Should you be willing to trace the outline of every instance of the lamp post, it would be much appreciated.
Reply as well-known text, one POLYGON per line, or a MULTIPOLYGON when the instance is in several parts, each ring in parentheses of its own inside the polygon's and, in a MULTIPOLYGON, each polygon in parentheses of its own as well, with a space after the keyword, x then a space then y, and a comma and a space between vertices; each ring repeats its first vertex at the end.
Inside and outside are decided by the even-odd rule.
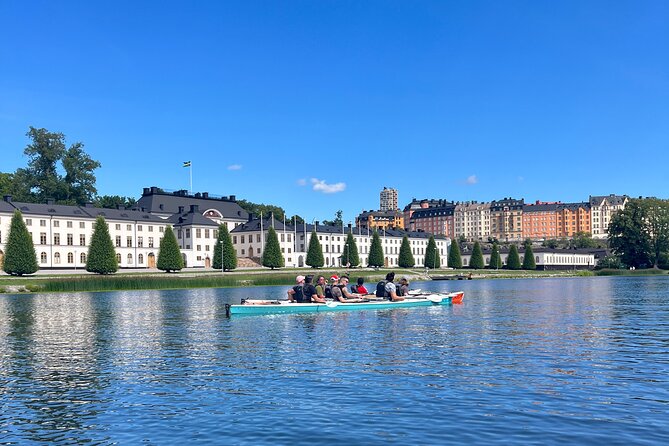
POLYGON ((225 272, 224 271, 224 261, 223 257, 224 249, 223 241, 221 241, 221 273, 225 272))

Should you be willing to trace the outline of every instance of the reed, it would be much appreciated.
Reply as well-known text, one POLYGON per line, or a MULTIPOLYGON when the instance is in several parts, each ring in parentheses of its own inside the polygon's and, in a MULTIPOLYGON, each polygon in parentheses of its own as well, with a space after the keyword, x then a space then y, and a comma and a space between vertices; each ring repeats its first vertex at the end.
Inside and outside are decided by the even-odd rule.
POLYGON ((604 269, 596 271, 596 276, 636 276, 659 275, 663 275, 669 273, 665 270, 657 269, 650 268, 648 269, 638 269, 634 270, 622 269, 604 269))

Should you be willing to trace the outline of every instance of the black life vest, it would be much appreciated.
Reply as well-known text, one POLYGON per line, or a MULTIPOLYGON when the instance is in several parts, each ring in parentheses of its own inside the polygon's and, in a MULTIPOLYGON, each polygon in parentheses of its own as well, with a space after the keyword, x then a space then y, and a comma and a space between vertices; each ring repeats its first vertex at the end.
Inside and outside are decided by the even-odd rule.
POLYGON ((324 295, 326 299, 333 299, 333 297, 330 285, 325 285, 324 291, 324 295))
MULTIPOLYGON (((299 285, 293 287, 294 294, 293 297, 298 303, 303 303, 308 302, 305 298, 304 293, 303 286, 299 285)), ((309 300, 310 302, 310 297, 309 300)))
POLYGON ((387 281, 383 280, 379 282, 378 281, 376 288, 376 297, 388 297, 388 295, 385 289, 385 287, 387 283, 387 281))

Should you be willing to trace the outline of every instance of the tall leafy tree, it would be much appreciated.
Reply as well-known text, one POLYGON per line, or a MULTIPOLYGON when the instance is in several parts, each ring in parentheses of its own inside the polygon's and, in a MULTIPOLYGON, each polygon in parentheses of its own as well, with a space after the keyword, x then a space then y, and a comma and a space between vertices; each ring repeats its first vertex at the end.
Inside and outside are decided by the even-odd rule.
POLYGON ((558 247, 558 240, 556 239, 548 239, 544 241, 543 240, 542 245, 545 247, 549 248, 554 249, 558 247))
POLYGON ((132 197, 128 197, 115 195, 104 195, 96 198, 93 203, 96 207, 101 208, 110 208, 115 209, 121 206, 127 209, 132 207, 136 204, 136 200, 132 197))
POLYGON ((457 269, 462 268, 462 262, 461 253, 458 242, 454 240, 450 246, 448 257, 448 266, 452 268, 456 268, 457 269))
POLYGON ((274 228, 270 226, 262 257, 262 262, 263 266, 273 269, 283 267, 285 263, 284 258, 281 252, 280 246, 277 234, 274 228))
POLYGON ((105 220, 102 216, 98 216, 94 225, 91 239, 88 251, 86 266, 87 271, 99 274, 110 274, 118 271, 118 265, 114 246, 110 236, 108 226, 105 220))
POLYGON ((13 195, 13 184, 14 182, 12 173, 4 173, 0 172, 0 197, 6 195, 13 195))
POLYGON ((490 269, 497 269, 502 268, 502 264, 501 257, 499 252, 499 248, 497 243, 493 243, 489 266, 490 269))
POLYGON ((213 266, 214 269, 222 269, 226 271, 234 270, 237 266, 237 260, 236 253, 233 246, 230 234, 225 224, 220 224, 218 230, 218 235, 217 242, 214 249, 213 266))
POLYGON ((380 237, 377 230, 375 228, 372 238, 368 260, 368 266, 373 267, 381 267, 385 265, 384 259, 384 255, 380 237))
POLYGON ((327 226, 335 226, 339 227, 343 226, 343 212, 342 210, 338 210, 335 214, 335 219, 333 220, 325 220, 324 219, 323 224, 327 226))
POLYGON ((160 242, 160 245, 157 264, 157 268, 168 273, 180 270, 184 268, 184 261, 175 235, 171 226, 166 226, 163 237, 160 242))
POLYGON ((641 200, 634 199, 629 201, 624 209, 615 213, 612 217, 608 227, 608 234, 609 244, 612 252, 618 256, 625 265, 637 268, 651 263, 651 259, 650 255, 651 249, 649 237, 645 230, 645 221, 646 215, 644 207, 641 200))
POLYGON ((662 261, 662 255, 669 250, 669 200, 663 200, 655 198, 642 199, 645 216, 644 222, 645 226, 645 232, 649 240, 650 250, 650 255, 654 268, 657 268, 662 261))
POLYGON ((20 211, 16 209, 11 220, 3 266, 3 270, 7 273, 11 275, 21 276, 25 274, 31 274, 39 270, 32 238, 27 229, 20 211))
POLYGON ((596 248, 598 244, 596 240, 593 239, 591 234, 586 232, 581 231, 576 233, 572 238, 571 245, 575 248, 579 249, 590 248, 596 248))
POLYGON ((425 255, 424 266, 432 269, 436 269, 441 267, 441 258, 438 251, 434 237, 430 236, 428 243, 425 250, 425 255))
POLYGON ((408 238, 405 234, 400 247, 398 262, 398 266, 402 268, 412 268, 415 264, 415 260, 413 256, 408 238))
POLYGON ((357 245, 354 238, 352 233, 350 231, 347 236, 346 242, 344 247, 344 251, 341 258, 342 260, 342 265, 348 265, 351 267, 357 267, 360 263, 359 255, 357 245))
POLYGON ((31 141, 25 149, 24 153, 28 159, 28 167, 18 169, 14 174, 14 190, 17 200, 23 200, 33 202, 42 202, 48 198, 52 198, 61 203, 72 204, 83 204, 88 201, 92 201, 96 194, 94 171, 100 167, 100 163, 94 160, 83 151, 83 144, 78 142, 67 148, 65 144, 65 136, 61 133, 50 132, 46 129, 30 127, 27 136, 31 141), (63 177, 59 172, 59 167, 66 172, 63 177))
POLYGON ((313 230, 310 236, 307 255, 305 263, 309 266, 313 268, 320 268, 324 266, 325 262, 321 245, 315 230, 313 230))
POLYGON ((510 245, 509 253, 507 257, 507 268, 511 270, 520 270, 521 266, 518 249, 514 243, 510 245))
POLYGON ((479 242, 477 241, 474 245, 469 266, 473 269, 482 269, 486 266, 483 258, 482 250, 479 242))
POLYGON ((524 256, 522 265, 522 269, 527 270, 536 270, 536 264, 532 248, 531 243, 526 243, 524 250, 524 256))

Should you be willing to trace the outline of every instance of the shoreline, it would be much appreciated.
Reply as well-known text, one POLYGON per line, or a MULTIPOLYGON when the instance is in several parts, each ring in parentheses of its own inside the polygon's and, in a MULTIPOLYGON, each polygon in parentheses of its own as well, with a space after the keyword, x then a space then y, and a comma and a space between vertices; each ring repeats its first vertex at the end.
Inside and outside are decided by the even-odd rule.
POLYGON ((471 280, 586 277, 618 275, 631 276, 659 275, 668 274, 665 270, 602 270, 598 271, 580 270, 540 271, 516 270, 471 270, 467 269, 451 270, 443 269, 425 272, 421 269, 312 269, 296 268, 279 270, 261 269, 236 270, 222 273, 216 270, 190 270, 173 273, 165 273, 161 271, 142 272, 132 271, 123 271, 108 275, 100 275, 83 272, 60 271, 54 273, 47 271, 35 275, 21 276, 0 275, 0 294, 121 291, 130 290, 136 291, 147 290, 271 286, 291 286, 296 274, 322 275, 328 277, 333 274, 348 275, 353 278, 363 277, 367 285, 374 284, 385 277, 386 272, 395 272, 396 277, 406 277, 411 281, 429 281, 436 277, 452 277, 448 281, 466 280, 471 273, 471 280))

